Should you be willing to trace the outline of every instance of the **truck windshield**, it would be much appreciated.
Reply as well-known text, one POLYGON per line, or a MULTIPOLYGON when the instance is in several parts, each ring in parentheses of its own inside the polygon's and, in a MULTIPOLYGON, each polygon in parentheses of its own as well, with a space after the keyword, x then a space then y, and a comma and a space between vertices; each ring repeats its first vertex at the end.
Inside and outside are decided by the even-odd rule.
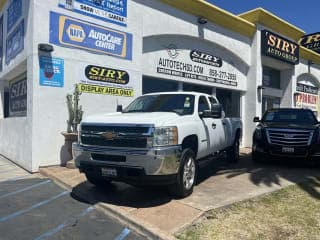
POLYGON ((148 95, 142 96, 134 100, 128 107, 124 109, 123 113, 138 112, 173 112, 180 115, 189 115, 193 114, 194 110, 194 99, 195 99, 193 95, 185 94, 160 94, 158 95, 148 95))
POLYGON ((269 122, 286 123, 290 124, 307 125, 312 125, 317 124, 317 120, 313 112, 308 110, 294 109, 280 109, 278 110, 270 110, 265 113, 262 119, 262 122, 269 122))

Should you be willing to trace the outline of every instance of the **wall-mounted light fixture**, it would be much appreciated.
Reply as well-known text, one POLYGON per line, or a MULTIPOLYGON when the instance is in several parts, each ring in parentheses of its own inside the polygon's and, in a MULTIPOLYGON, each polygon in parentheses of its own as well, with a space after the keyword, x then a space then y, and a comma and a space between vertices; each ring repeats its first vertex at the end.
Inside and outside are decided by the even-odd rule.
POLYGON ((38 46, 38 50, 45 52, 50 52, 54 51, 54 49, 52 45, 44 43, 39 43, 38 46))
POLYGON ((266 88, 261 85, 258 85, 257 88, 257 94, 258 102, 261 102, 262 100, 262 93, 263 89, 264 89, 266 88))
POLYGON ((206 24, 208 21, 206 18, 202 17, 198 17, 197 22, 200 24, 206 24))

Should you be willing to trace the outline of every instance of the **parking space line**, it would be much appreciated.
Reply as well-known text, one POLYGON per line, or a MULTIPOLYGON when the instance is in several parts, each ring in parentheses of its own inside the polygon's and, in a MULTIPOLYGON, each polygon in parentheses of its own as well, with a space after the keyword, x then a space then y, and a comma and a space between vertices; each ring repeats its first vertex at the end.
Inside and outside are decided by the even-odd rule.
POLYGON ((46 180, 48 181, 44 181, 30 186, 17 190, 13 192, 8 193, 1 196, 0 195, 0 199, 7 197, 23 192, 37 187, 48 183, 52 181, 50 180, 46 180))
POLYGON ((56 199, 69 193, 69 191, 65 191, 48 199, 40 202, 36 204, 32 205, 32 206, 22 210, 16 212, 6 216, 0 218, 0 223, 5 221, 9 220, 18 216, 34 209, 50 202, 56 199))
POLYGON ((78 218, 85 216, 85 215, 95 209, 94 208, 93 206, 90 206, 80 214, 75 216, 75 217, 69 219, 63 223, 57 226, 57 227, 50 230, 36 238, 33 240, 40 240, 45 239, 53 235, 58 232, 65 227, 74 223, 75 220, 76 222, 78 218))
POLYGON ((126 238, 130 232, 130 229, 126 228, 124 228, 122 232, 114 239, 117 240, 122 240, 126 238))
POLYGON ((21 169, 13 168, 9 170, 0 171, 0 174, 4 173, 8 173, 16 171, 19 171, 21 169))
POLYGON ((29 174, 25 175, 24 175, 11 178, 6 178, 0 179, 0 182, 9 181, 13 181, 22 179, 31 175, 29 174))

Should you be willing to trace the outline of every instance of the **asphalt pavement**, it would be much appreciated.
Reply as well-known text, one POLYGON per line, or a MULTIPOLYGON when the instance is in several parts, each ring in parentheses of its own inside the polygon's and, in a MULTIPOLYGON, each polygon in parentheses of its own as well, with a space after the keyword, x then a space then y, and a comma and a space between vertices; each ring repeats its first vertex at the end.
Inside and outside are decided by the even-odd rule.
POLYGON ((32 175, 0 156, 0 240, 30 240, 53 239, 68 239, 122 240, 146 239, 146 237, 136 232, 126 224, 106 215, 94 206, 78 199, 67 190, 61 187, 49 179, 43 178, 39 175, 32 175))

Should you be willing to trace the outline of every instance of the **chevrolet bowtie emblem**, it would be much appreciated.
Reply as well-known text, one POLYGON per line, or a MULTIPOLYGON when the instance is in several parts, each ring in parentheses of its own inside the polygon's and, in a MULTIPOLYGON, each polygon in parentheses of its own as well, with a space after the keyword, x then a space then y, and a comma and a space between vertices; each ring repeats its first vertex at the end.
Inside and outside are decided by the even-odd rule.
POLYGON ((115 140, 113 139, 117 137, 117 134, 114 132, 105 132, 101 135, 107 140, 115 140))

